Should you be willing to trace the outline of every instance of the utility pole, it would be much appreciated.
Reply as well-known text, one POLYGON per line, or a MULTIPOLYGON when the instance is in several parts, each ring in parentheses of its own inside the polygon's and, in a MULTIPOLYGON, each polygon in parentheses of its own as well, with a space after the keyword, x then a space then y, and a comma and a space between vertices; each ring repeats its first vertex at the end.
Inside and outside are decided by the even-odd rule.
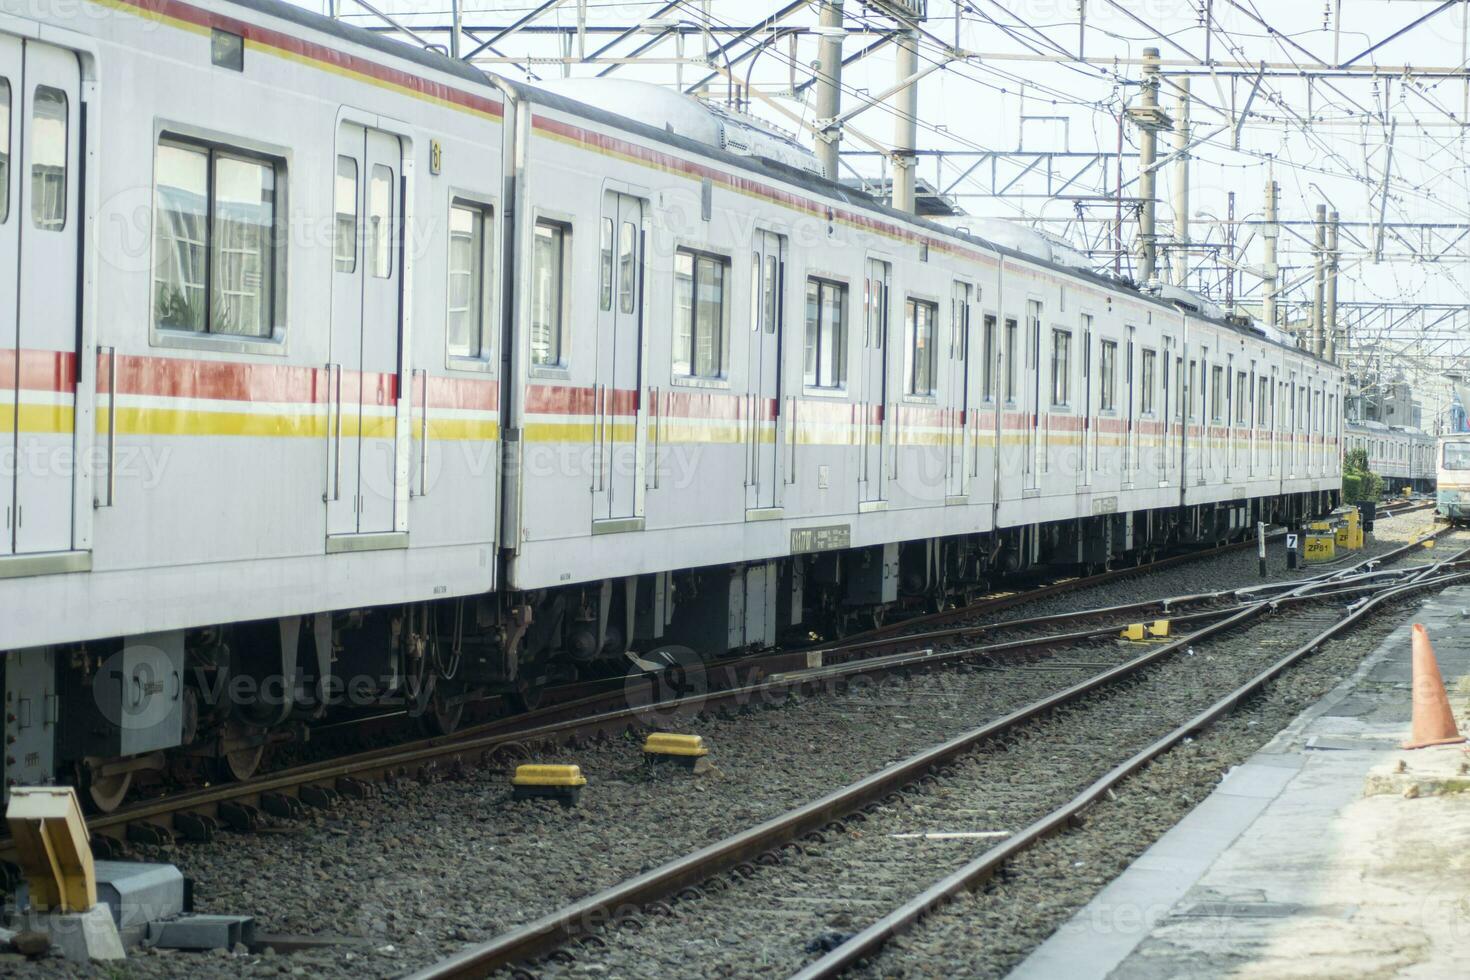
POLYGON ((1277 249, 1279 230, 1277 223, 1277 202, 1278 188, 1274 178, 1274 168, 1269 168, 1265 194, 1264 221, 1262 232, 1264 243, 1264 266, 1266 274, 1263 307, 1263 318, 1266 324, 1274 329, 1278 326, 1277 305, 1277 293, 1280 274, 1277 249))
POLYGON ((1326 206, 1319 203, 1316 207, 1314 250, 1315 257, 1313 302, 1311 314, 1311 342, 1309 350, 1316 357, 1322 357, 1324 350, 1324 306, 1326 279, 1326 206))
POLYGON ((1174 136, 1174 145, 1176 154, 1173 202, 1176 241, 1173 259, 1173 280, 1176 285, 1187 288, 1190 236, 1190 156, 1188 152, 1190 137, 1190 78, 1184 75, 1175 81, 1178 91, 1174 136))
POLYGON ((833 122, 841 113, 842 55, 844 37, 843 28, 843 0, 823 0, 820 6, 820 21, 821 35, 816 90, 816 123, 820 128, 815 142, 818 157, 828 178, 834 180, 838 179, 839 154, 841 139, 841 125, 833 122))
POLYGON ((1129 109, 1129 116, 1140 130, 1139 177, 1139 191, 1141 202, 1138 248, 1139 252, 1138 280, 1139 286, 1146 289, 1156 276, 1157 242, 1155 222, 1156 208, 1156 180, 1154 166, 1157 155, 1157 134, 1159 130, 1170 128, 1171 120, 1158 106, 1160 49, 1150 47, 1143 50, 1143 73, 1139 104, 1129 109))
POLYGON ((1328 217, 1327 242, 1327 273, 1325 307, 1325 358, 1336 363, 1337 320, 1337 296, 1339 261, 1339 213, 1333 210, 1328 217))
POLYGON ((1230 191, 1227 195, 1227 255, 1230 261, 1227 270, 1225 285, 1225 305, 1228 312, 1235 312, 1235 285, 1238 272, 1237 268, 1235 210, 1235 191, 1230 191))
MULTIPOLYGON (((894 94, 895 129, 891 204, 897 210, 912 213, 916 212, 915 184, 917 161, 916 144, 917 138, 918 87, 916 81, 906 85, 894 94)), ((917 32, 910 27, 896 37, 896 83, 903 83, 918 71, 917 32)))

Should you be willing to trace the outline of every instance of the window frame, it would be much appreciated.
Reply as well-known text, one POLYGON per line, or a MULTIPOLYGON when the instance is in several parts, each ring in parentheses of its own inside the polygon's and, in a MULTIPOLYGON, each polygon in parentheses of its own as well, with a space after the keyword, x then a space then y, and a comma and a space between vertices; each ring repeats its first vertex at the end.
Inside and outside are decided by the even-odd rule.
POLYGON ((850 351, 851 327, 851 287, 847 279, 812 271, 807 275, 802 295, 802 384, 804 391, 814 394, 845 394, 849 380, 848 362, 850 351), (840 376, 835 383, 823 383, 821 379, 822 350, 820 345, 821 333, 822 299, 827 289, 836 289, 840 295, 842 305, 838 344, 840 350, 839 359, 832 362, 840 376), (809 381, 807 377, 805 357, 811 325, 807 316, 807 294, 814 284, 818 288, 817 339, 817 382, 809 381))
POLYGON ((668 297, 670 303, 669 366, 671 384, 679 386, 729 388, 731 328, 735 296, 735 257, 731 254, 714 250, 699 244, 676 242, 672 254, 670 277, 671 290, 668 297), (698 260, 709 259, 723 265, 724 271, 720 316, 719 361, 718 373, 713 375, 693 374, 696 340, 691 321, 690 344, 690 373, 685 374, 677 372, 674 354, 675 324, 673 314, 677 301, 677 265, 680 254, 690 255, 694 261, 691 271, 692 287, 690 309, 690 317, 697 320, 698 302, 698 260))
POLYGON ((1020 317, 1014 316, 1003 316, 1003 355, 1002 385, 1004 389, 1004 404, 1011 406, 1017 405, 1020 392, 1019 377, 1016 367, 1017 340, 1022 340, 1020 333, 1020 317))
POLYGON ((1209 376, 1210 380, 1209 409, 1210 416, 1209 420, 1211 424, 1226 422, 1225 387, 1224 383, 1225 371, 1224 366, 1219 364, 1210 364, 1209 376))
POLYGON ((533 360, 531 346, 531 320, 533 309, 533 299, 529 285, 525 299, 525 347, 528 376, 559 379, 569 379, 571 370, 569 344, 570 307, 577 292, 567 287, 574 274, 573 264, 575 252, 576 232, 571 216, 560 213, 537 209, 533 212, 529 226, 530 239, 526 264, 529 275, 534 276, 536 231, 543 225, 561 231, 561 292, 556 326, 558 359, 554 362, 537 363, 533 360))
POLYGON ((1116 415, 1117 379, 1117 359, 1118 341, 1103 336, 1100 341, 1099 356, 1099 414, 1116 415))
POLYGON ((445 254, 446 258, 444 319, 445 365, 448 370, 493 371, 499 349, 498 284, 498 210, 493 196, 451 189, 447 197, 446 217, 455 206, 477 210, 483 223, 481 286, 482 317, 479 355, 457 354, 450 350, 448 322, 449 310, 449 257, 452 241, 446 224, 445 254))
POLYGON ((1156 414, 1157 379, 1159 375, 1158 358, 1158 351, 1151 347, 1141 347, 1140 360, 1140 415, 1152 417, 1156 414))
POLYGON ((982 402, 992 404, 996 403, 997 387, 997 377, 996 346, 999 333, 999 318, 995 312, 982 311, 982 330, 981 335, 982 357, 982 402))
MULTIPOLYGON (((289 317, 289 271, 291 263, 289 237, 282 225, 283 215, 290 214, 293 152, 282 145, 194 125, 162 119, 155 121, 149 159, 149 206, 151 211, 149 229, 148 303, 149 343, 151 347, 216 351, 286 357, 289 353, 290 326, 289 317), (158 213, 155 205, 157 190, 157 150, 161 143, 171 143, 187 149, 208 151, 210 190, 212 194, 214 151, 238 158, 271 164, 274 168, 274 209, 270 307, 272 328, 270 335, 255 337, 206 331, 199 332, 160 326, 155 313, 155 290, 153 280, 158 213)), ((328 270, 335 274, 335 235, 325 250, 328 270)), ((337 152, 330 154, 330 171, 335 180, 337 152)), ((206 274, 205 295, 212 295, 213 283, 206 274)), ((206 240, 206 251, 212 250, 212 241, 206 240)))
POLYGON ((941 308, 940 301, 926 294, 905 293, 903 309, 903 376, 901 380, 903 396, 905 400, 932 401, 937 400, 939 387, 939 359, 936 351, 941 342, 939 313, 941 308), (918 374, 919 360, 917 356, 918 343, 917 312, 919 306, 928 308, 930 316, 929 346, 927 350, 929 388, 925 390, 915 390, 915 384, 918 374), (914 310, 912 321, 909 314, 911 306, 914 310))
POLYGON ((1071 360, 1073 333, 1071 329, 1053 326, 1051 330, 1049 352, 1050 378, 1049 409, 1070 410, 1072 362, 1071 360), (1058 357, 1064 350, 1066 355, 1058 357))

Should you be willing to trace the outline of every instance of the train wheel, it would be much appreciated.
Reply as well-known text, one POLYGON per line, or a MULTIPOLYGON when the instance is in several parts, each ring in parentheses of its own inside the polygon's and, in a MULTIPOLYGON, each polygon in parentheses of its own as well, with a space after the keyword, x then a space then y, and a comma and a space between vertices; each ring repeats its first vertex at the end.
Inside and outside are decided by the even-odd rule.
POLYGON ((460 699, 453 699, 442 697, 436 691, 421 716, 421 724, 430 735, 447 735, 456 731, 462 721, 464 710, 464 701, 460 699))
POLYGON ((223 776, 237 782, 244 782, 250 779, 258 769, 263 756, 264 745, 245 746, 225 753, 220 758, 220 768, 223 776))
POLYGON ((95 772, 89 765, 78 763, 77 780, 84 793, 84 797, 97 812, 109 813, 115 810, 122 802, 131 786, 132 778, 132 771, 102 775, 95 772))
POLYGON ((544 693, 543 677, 530 678, 523 674, 518 674, 513 687, 505 696, 515 712, 522 713, 533 711, 540 706, 544 693))

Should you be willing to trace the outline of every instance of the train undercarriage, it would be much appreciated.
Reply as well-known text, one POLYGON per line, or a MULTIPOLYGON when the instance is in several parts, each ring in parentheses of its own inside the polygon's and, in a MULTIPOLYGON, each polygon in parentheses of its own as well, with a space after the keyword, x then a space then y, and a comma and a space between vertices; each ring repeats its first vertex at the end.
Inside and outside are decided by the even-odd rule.
POLYGON ((1145 563, 1171 549, 1222 544, 1254 533, 1257 522, 1293 526, 1338 504, 1336 491, 1150 511, 1120 513, 975 534, 803 554, 761 562, 673 571, 543 590, 337 612, 11 652, 0 660, 6 706, 5 786, 75 781, 92 807, 105 812, 121 804, 136 776, 191 782, 250 778, 271 744, 308 738, 313 725, 366 712, 404 711, 431 732, 448 733, 459 725, 467 706, 497 696, 510 712, 532 709, 550 683, 656 668, 660 650, 685 649, 710 658, 786 644, 839 638, 894 618, 969 602, 1004 580, 1049 571, 1088 574, 1145 563))

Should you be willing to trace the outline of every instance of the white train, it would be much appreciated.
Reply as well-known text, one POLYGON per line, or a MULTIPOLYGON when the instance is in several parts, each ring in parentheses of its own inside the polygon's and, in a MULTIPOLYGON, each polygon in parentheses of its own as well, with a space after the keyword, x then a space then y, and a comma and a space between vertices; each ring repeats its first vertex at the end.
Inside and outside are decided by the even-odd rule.
POLYGON ((1178 295, 1155 298, 1089 272, 905 216, 804 170, 799 151, 721 114, 668 106, 666 127, 647 126, 266 0, 116 0, 70 8, 17 0, 0 19, 0 94, 9 106, 0 263, 11 314, 0 315, 0 426, 9 442, 0 584, 8 785, 78 777, 100 808, 117 804, 135 773, 191 763, 247 775, 269 739, 320 716, 329 703, 376 704, 407 696, 439 727, 453 726, 466 698, 505 691, 529 702, 547 678, 680 643, 708 654, 772 644, 791 631, 834 635, 899 603, 933 606, 983 587, 992 576, 1045 564, 1100 568, 1180 542, 1211 542, 1330 509, 1340 496, 1342 372, 1178 295))
POLYGON ((1436 514, 1439 519, 1455 524, 1461 524, 1470 519, 1470 433, 1458 433, 1439 437, 1436 447, 1436 514))
POLYGON ((1436 478, 1436 439, 1416 427, 1391 426, 1372 420, 1346 422, 1346 451, 1361 449, 1367 453, 1370 471, 1383 478, 1386 493, 1397 493, 1405 489, 1417 491, 1432 491, 1436 478))

